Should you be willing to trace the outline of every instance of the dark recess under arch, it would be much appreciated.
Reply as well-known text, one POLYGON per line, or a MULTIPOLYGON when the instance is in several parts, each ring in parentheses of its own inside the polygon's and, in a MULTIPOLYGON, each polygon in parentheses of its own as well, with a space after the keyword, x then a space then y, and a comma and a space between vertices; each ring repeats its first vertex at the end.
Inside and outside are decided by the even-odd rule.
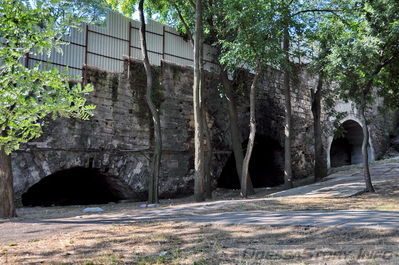
POLYGON ((341 128, 343 131, 342 135, 335 136, 331 144, 330 153, 330 157, 331 167, 337 167, 346 165, 357 164, 362 162, 362 150, 361 150, 363 139, 363 134, 361 125, 357 122, 353 120, 347 120, 341 124, 341 128))
MULTIPOLYGON (((249 171, 254 188, 277 186, 284 183, 283 176, 284 161, 283 158, 283 149, 278 142, 268 137, 260 135, 256 135, 254 147, 249 166, 249 171)), ((236 170, 236 166, 234 156, 232 153, 231 155, 226 163, 218 180, 218 188, 239 189, 240 187, 239 179, 236 170)), ((242 146, 246 148, 247 141, 245 141, 242 146)))
POLYGON ((70 169, 59 171, 46 177, 28 189, 22 196, 22 204, 25 206, 42 206, 65 205, 76 205, 103 204, 111 202, 115 202, 127 198, 125 190, 126 186, 118 177, 101 174, 97 169, 77 167, 70 169))

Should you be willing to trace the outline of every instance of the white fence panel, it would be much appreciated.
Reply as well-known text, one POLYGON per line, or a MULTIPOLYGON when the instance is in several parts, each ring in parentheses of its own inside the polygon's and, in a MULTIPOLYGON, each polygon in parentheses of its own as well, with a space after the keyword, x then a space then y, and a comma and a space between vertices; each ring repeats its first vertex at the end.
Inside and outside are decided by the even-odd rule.
POLYGON ((162 55, 163 51, 163 37, 159 35, 157 35, 150 33, 146 33, 147 43, 147 49, 152 52, 154 53, 158 53, 162 55))
POLYGON ((161 35, 163 35, 163 29, 164 25, 158 22, 152 20, 148 20, 148 21, 146 25, 146 31, 154 33, 161 35))
POLYGON ((141 60, 142 58, 142 53, 140 48, 138 48, 132 47, 131 50, 131 57, 135 59, 141 60))
POLYGON ((128 40, 128 31, 129 19, 121 15, 114 12, 109 12, 107 17, 105 26, 91 25, 89 25, 89 30, 112 36, 127 40, 128 40))
POLYGON ((117 72, 122 72, 123 70, 123 62, 124 61, 115 59, 107 58, 102 56, 91 54, 88 57, 88 65, 90 66, 94 66, 108 71, 117 72))
POLYGON ((67 65, 71 67, 78 68, 82 68, 82 67, 84 60, 84 55, 85 47, 70 44, 62 47, 63 51, 63 55, 59 55, 53 60, 51 56, 50 60, 57 63, 67 65))
POLYGON ((85 45, 85 35, 84 33, 85 29, 85 25, 83 25, 78 29, 74 29, 76 28, 71 29, 70 33, 64 36, 63 39, 66 41, 77 44, 81 45, 85 45))
POLYGON ((178 36, 173 34, 168 30, 166 30, 165 33, 166 38, 165 39, 165 54, 172 56, 174 56, 190 60, 193 60, 193 49, 189 41, 184 40, 183 37, 178 36))
MULTIPOLYGON (((123 71, 123 57, 126 56, 137 59, 141 59, 140 36, 139 32, 140 22, 129 19, 115 12, 109 12, 105 25, 82 25, 82 30, 74 29, 63 39, 71 43, 63 47, 63 55, 54 53, 48 58, 45 56, 36 56, 35 59, 28 59, 29 65, 32 66, 39 61, 50 62, 63 70, 68 65, 70 74, 82 76, 81 70, 84 64, 101 68, 108 71, 119 72, 123 71)), ((185 66, 193 66, 193 49, 191 43, 173 29, 167 26, 151 20, 149 20, 146 26, 147 31, 146 35, 150 62, 153 65, 159 66, 162 60, 168 61, 185 66)), ((218 70, 213 62, 215 56, 215 49, 205 44, 204 49, 205 70, 212 71, 218 70)))
POLYGON ((160 66, 161 65, 161 61, 163 58, 163 56, 159 54, 149 53, 148 55, 150 64, 157 66, 160 66))
POLYGON ((87 50, 89 54, 95 54, 102 55, 119 59, 122 59, 122 56, 128 54, 128 42, 121 39, 112 38, 94 33, 88 35, 88 50, 87 50))
MULTIPOLYGON (((140 49, 140 34, 139 29, 135 26, 138 26, 134 23, 132 23, 131 34, 131 47, 134 47, 136 51, 136 49, 140 49)), ((133 57, 136 58, 138 57, 133 57)))

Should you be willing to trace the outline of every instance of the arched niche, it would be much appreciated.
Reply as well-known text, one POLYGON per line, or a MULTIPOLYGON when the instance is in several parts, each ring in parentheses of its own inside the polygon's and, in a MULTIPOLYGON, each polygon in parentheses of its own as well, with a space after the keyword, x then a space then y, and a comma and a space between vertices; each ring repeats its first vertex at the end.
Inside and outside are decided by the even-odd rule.
MULTIPOLYGON (((329 145, 327 159, 328 167, 338 167, 346 165, 350 165, 362 163, 362 151, 363 133, 363 129, 360 121, 352 117, 353 118, 348 118, 342 121, 339 130, 343 133, 339 134, 335 133, 335 135, 329 138, 329 145)), ((369 145, 368 149, 369 161, 374 161, 374 154, 371 142, 369 138, 369 145)))
POLYGON ((78 205, 101 204, 112 202, 116 202, 120 200, 128 199, 132 193, 129 187, 119 177, 111 175, 104 174, 93 168, 76 167, 59 171, 45 177, 29 188, 26 192, 22 194, 22 204, 25 206, 45 206, 68 205, 78 205))

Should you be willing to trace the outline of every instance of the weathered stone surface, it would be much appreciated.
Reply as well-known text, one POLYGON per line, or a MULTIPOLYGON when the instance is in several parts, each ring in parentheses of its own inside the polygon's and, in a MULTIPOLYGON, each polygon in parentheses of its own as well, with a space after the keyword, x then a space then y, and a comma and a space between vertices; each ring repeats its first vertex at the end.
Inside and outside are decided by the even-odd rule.
MULTIPOLYGON (((47 125, 42 137, 21 147, 13 156, 13 166, 15 178, 15 191, 19 196, 43 178, 58 171, 76 167, 96 168, 102 173, 122 179, 134 192, 132 199, 145 200, 146 196, 152 140, 152 122, 144 99, 145 91, 145 73, 141 62, 125 60, 123 73, 111 73, 93 68, 87 68, 88 81, 94 85, 95 89, 88 97, 89 102, 97 106, 93 117, 88 121, 58 119, 53 121, 46 121, 47 125)), ((161 67, 154 67, 155 85, 154 99, 160 108, 163 146, 162 165, 159 190, 161 197, 182 196, 193 192, 193 139, 194 133, 192 103, 192 88, 193 76, 192 69, 164 62, 161 67)), ((313 167, 313 130, 311 109, 310 88, 315 85, 313 79, 303 69, 299 69, 292 79, 293 137, 292 147, 293 169, 295 177, 299 178, 312 173, 313 167)), ((258 85, 257 108, 257 134, 276 140, 283 148, 284 144, 284 98, 282 88, 282 76, 279 71, 267 69, 258 85)), ((231 153, 229 125, 225 99, 223 98, 217 75, 208 72, 206 76, 205 106, 208 113, 215 153, 213 160, 212 174, 216 181, 222 170, 231 153)), ((248 94, 251 76, 248 72, 240 71, 235 77, 234 86, 240 89, 237 95, 239 122, 243 140, 248 136, 249 109, 248 94)), ((371 126, 372 138, 375 144, 377 153, 383 153, 385 142, 385 135, 383 131, 384 119, 371 126)))

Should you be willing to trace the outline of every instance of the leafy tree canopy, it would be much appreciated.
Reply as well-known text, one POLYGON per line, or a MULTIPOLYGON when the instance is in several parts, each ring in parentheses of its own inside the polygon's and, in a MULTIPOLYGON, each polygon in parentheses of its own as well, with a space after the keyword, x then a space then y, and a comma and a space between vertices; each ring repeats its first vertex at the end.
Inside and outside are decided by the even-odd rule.
POLYGON ((68 18, 76 18, 78 17, 80 21, 84 22, 95 23, 101 23, 106 17, 107 12, 111 9, 109 5, 103 0, 21 0, 32 8, 35 8, 39 6, 48 8, 54 16, 59 18, 65 21, 68 18))
POLYGON ((45 117, 50 115, 54 118, 61 116, 88 119, 94 106, 86 104, 85 95, 91 91, 91 87, 82 88, 80 84, 72 86, 68 81, 70 77, 57 69, 44 65, 37 64, 29 70, 23 63, 23 59, 26 54, 34 55, 45 54, 49 55, 53 52, 61 51, 60 45, 63 44, 62 35, 69 27, 78 27, 78 21, 70 14, 67 19, 62 19, 52 12, 53 4, 60 3, 56 1, 37 1, 35 7, 18 0, 3 0, 0 5, 0 34, 1 38, 0 57, 0 146, 8 153, 18 148, 20 144, 28 141, 41 135, 45 117))
POLYGON ((352 100, 359 104, 363 105, 372 102, 375 98, 375 89, 387 99, 387 103, 397 101, 397 87, 398 74, 397 69, 399 61, 399 3, 394 1, 380 0, 369 0, 367 1, 359 1, 358 8, 351 11, 352 16, 346 16, 346 20, 336 21, 331 27, 335 29, 334 42, 331 48, 331 53, 328 57, 329 61, 328 70, 339 83, 341 92, 343 98, 352 100))

